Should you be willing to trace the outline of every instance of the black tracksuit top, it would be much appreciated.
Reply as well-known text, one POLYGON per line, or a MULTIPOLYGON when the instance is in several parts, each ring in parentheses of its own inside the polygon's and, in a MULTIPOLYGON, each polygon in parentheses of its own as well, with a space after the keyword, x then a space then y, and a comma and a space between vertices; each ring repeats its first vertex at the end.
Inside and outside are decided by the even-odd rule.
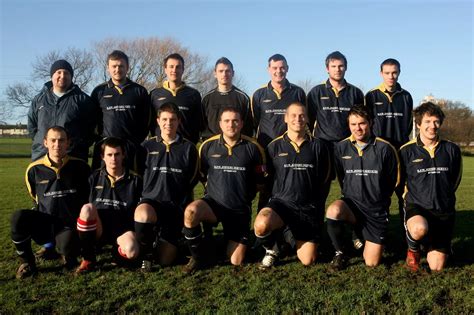
POLYGON ((89 202, 93 203, 99 212, 102 210, 111 211, 115 214, 122 217, 133 221, 133 215, 139 201, 141 195, 143 182, 139 175, 126 169, 123 176, 116 180, 107 174, 105 167, 93 172, 89 178, 90 191, 89 198, 89 202))
POLYGON ((462 160, 460 148, 452 142, 441 139, 433 150, 424 146, 419 137, 400 147, 400 153, 402 165, 402 174, 406 184, 405 191, 405 199, 407 203, 414 204, 439 216, 454 214, 456 198, 455 193, 461 180, 462 174, 462 160))
POLYGON ((134 82, 127 79, 127 83, 121 87, 115 86, 111 80, 96 87, 91 94, 92 99, 96 102, 98 119, 98 134, 102 137, 115 137, 128 140, 136 144, 140 144, 148 134, 149 130, 151 109, 149 96, 147 90, 142 86, 134 82))
POLYGON ((271 84, 271 82, 255 91, 253 95, 251 105, 255 129, 257 130, 256 136, 258 143, 262 145, 264 148, 274 139, 282 135, 286 131, 287 127, 284 121, 284 114, 286 113, 286 109, 292 102, 299 102, 306 106, 306 95, 303 89, 293 84, 286 80, 285 87, 281 94, 274 90, 271 84))
POLYGON ((46 154, 44 157, 30 164, 26 170, 25 179, 28 191, 37 204, 37 210, 44 213, 60 218, 65 225, 71 227, 75 227, 76 223, 81 207, 88 202, 89 188, 88 180, 90 173, 90 168, 86 162, 81 159, 67 156, 63 159, 63 164, 59 169, 53 166, 48 156, 46 154))
POLYGON ((177 105, 181 114, 181 123, 179 127, 178 132, 186 138, 195 144, 199 141, 199 135, 203 124, 200 93, 195 89, 188 86, 184 83, 173 92, 169 87, 169 82, 165 81, 162 87, 152 90, 150 94, 152 105, 152 113, 150 129, 152 135, 160 135, 160 130, 156 120, 158 111, 161 106, 167 102, 171 102, 177 105))
POLYGON ((238 143, 233 146, 226 144, 222 135, 217 135, 210 138, 203 143, 200 148, 200 170, 203 181, 207 182, 205 194, 222 205, 237 212, 241 212, 249 210, 252 201, 256 195, 257 184, 263 183, 265 164, 265 154, 263 148, 257 143, 255 139, 242 135, 238 143))
POLYGON ((373 217, 385 217, 388 213, 392 194, 400 179, 400 165, 396 150, 391 144, 380 138, 372 137, 366 147, 363 150, 356 146, 355 140, 352 136, 336 144, 335 148, 336 170, 341 187, 343 197, 350 198, 364 214, 373 217))
POLYGON ((307 139, 299 146, 291 140, 285 132, 283 135, 273 140, 267 147, 268 165, 267 169, 269 176, 270 184, 272 184, 272 198, 280 199, 294 208, 315 207, 321 196, 321 190, 329 178, 329 171, 332 166, 329 161, 327 148, 322 141, 307 134, 307 139))
POLYGON ((332 142, 338 142, 350 136, 350 132, 347 121, 349 111, 355 104, 364 104, 364 94, 360 89, 346 82, 346 86, 342 90, 338 91, 332 87, 329 80, 312 88, 308 95, 308 114, 310 125, 314 136, 332 142))
POLYGON ((374 116, 374 122, 373 131, 376 137, 380 137, 388 141, 398 149, 400 146, 409 141, 409 136, 412 131, 413 123, 412 115, 413 107, 413 101, 410 93, 405 90, 404 91, 398 83, 396 89, 392 95, 388 94, 383 83, 366 94, 366 105, 372 109, 374 116))
POLYGON ((237 108, 241 112, 244 125, 241 133, 250 137, 253 135, 253 126, 250 109, 250 100, 247 94, 233 85, 230 91, 225 92, 221 92, 216 88, 205 94, 202 101, 202 107, 204 123, 202 133, 203 141, 221 132, 219 125, 220 114, 222 109, 229 106, 237 108))
POLYGON ((146 166, 144 176, 142 198, 147 199, 155 200, 159 202, 167 203, 184 210, 190 194, 198 178, 198 152, 196 146, 188 140, 180 136, 178 140, 170 144, 166 143, 159 135, 146 141, 142 145, 146 150, 147 154, 146 161, 146 166))

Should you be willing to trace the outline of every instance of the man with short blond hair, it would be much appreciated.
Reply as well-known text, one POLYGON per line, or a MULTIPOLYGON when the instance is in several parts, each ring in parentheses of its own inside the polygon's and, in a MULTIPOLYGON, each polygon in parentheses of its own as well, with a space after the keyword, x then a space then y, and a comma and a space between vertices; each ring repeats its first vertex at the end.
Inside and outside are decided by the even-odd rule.
POLYGON ((275 264, 279 254, 276 244, 276 237, 281 230, 288 226, 296 241, 296 249, 297 257, 303 265, 312 265, 316 260, 323 226, 319 218, 324 215, 318 207, 321 189, 328 180, 330 164, 326 146, 319 140, 306 133, 307 121, 306 107, 302 103, 293 102, 285 110, 284 120, 287 126, 287 132, 276 138, 268 145, 266 150, 268 159, 267 167, 271 189, 271 197, 266 205, 259 211, 254 224, 255 235, 266 250, 265 255, 260 265, 261 270, 271 268, 275 264))

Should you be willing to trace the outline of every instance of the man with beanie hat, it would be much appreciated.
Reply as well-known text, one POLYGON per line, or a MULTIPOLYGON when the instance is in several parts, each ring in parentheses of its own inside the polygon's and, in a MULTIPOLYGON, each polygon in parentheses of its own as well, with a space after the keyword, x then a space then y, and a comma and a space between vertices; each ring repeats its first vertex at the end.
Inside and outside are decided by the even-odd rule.
POLYGON ((34 161, 45 155, 46 151, 43 145, 43 139, 48 128, 57 125, 65 128, 70 136, 71 143, 68 154, 87 161, 89 147, 93 142, 94 131, 96 125, 94 105, 90 97, 85 94, 77 85, 73 84, 72 80, 74 73, 73 69, 70 63, 63 59, 53 62, 50 70, 51 80, 45 84, 42 90, 33 100, 28 113, 28 130, 33 140, 32 147, 32 160, 34 161))
POLYGON ((68 71, 71 77, 71 80, 74 75, 74 72, 72 67, 68 61, 61 59, 54 62, 51 67, 50 72, 51 78, 57 70, 63 69, 68 71))

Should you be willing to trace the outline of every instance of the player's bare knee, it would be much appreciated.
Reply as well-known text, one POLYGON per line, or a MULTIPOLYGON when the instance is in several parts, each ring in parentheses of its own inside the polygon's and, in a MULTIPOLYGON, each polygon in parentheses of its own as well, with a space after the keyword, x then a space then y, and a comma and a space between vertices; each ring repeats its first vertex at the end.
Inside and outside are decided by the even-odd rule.
POLYGON ((96 219, 96 212, 95 208, 92 203, 88 203, 84 205, 83 206, 80 211, 80 215, 79 216, 81 220, 88 221, 96 219))
POLYGON ((309 256, 299 257, 300 262, 305 266, 309 266, 313 265, 316 261, 316 256, 310 255, 312 256, 309 256))
POLYGON ((271 231, 269 226, 268 221, 262 218, 259 219, 257 218, 254 223, 254 231, 256 236, 259 237, 269 234, 271 231))
POLYGON ((233 251, 228 249, 228 256, 231 264, 237 266, 242 264, 244 260, 246 247, 238 246, 233 251))
POLYGON ((438 272, 443 270, 446 264, 447 259, 446 258, 436 257, 431 257, 430 252, 427 257, 427 261, 430 269, 431 271, 438 272))
POLYGON ((416 240, 420 240, 421 239, 428 233, 428 229, 426 225, 422 224, 415 224, 410 231, 411 236, 416 240))
POLYGON ((365 259, 365 264, 366 266, 371 268, 376 267, 380 264, 380 259, 365 259))
POLYGON ((340 218, 342 213, 340 205, 337 201, 335 202, 334 202, 327 208, 326 217, 330 219, 336 220, 340 218))
POLYGON ((136 259, 139 255, 139 248, 138 244, 129 244, 129 245, 122 248, 122 252, 125 254, 128 259, 136 259))
POLYGON ((137 241, 136 240, 134 232, 130 231, 128 231, 117 238, 117 243, 119 246, 119 252, 124 258, 131 259, 135 259, 138 257, 139 253, 139 245, 137 241))
POLYGON ((237 266, 242 265, 243 261, 243 257, 236 257, 236 255, 232 255, 230 258, 230 263, 235 266, 237 266))
POLYGON ((136 222, 140 222, 144 223, 153 222, 154 215, 152 207, 145 204, 140 204, 136 209, 134 213, 134 219, 136 222))
POLYGON ((192 227, 199 223, 198 220, 198 210, 196 206, 192 204, 187 206, 184 213, 184 218, 185 226, 190 227, 192 227))
POLYGON ((301 263, 305 266, 310 266, 314 264, 315 260, 311 259, 303 259, 305 260, 301 260, 301 263))
POLYGON ((439 261, 433 262, 428 261, 429 267, 431 271, 435 272, 439 272, 443 270, 445 265, 444 263, 439 261))

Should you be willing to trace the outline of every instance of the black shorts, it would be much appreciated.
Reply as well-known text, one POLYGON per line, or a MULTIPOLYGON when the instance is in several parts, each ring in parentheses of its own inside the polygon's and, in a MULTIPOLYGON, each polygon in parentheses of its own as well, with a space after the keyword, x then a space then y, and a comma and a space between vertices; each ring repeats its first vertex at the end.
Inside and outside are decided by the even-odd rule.
POLYGON ((37 244, 41 245, 54 242, 60 253, 67 256, 71 255, 76 257, 79 253, 79 240, 76 227, 70 222, 64 222, 61 218, 54 216, 35 210, 23 209, 13 213, 11 220, 11 234, 13 242, 19 242, 29 238, 33 239, 37 244))
POLYGON ((297 208, 289 205, 279 199, 271 198, 266 207, 270 208, 277 213, 293 233, 295 239, 299 241, 309 241, 318 244, 321 238, 322 227, 320 219, 321 215, 316 206, 310 206, 297 208))
POLYGON ((410 204, 406 204, 404 209, 405 215, 405 229, 406 227, 406 222, 413 216, 419 215, 425 218, 428 223, 428 234, 425 238, 429 250, 434 250, 449 254, 451 253, 451 242, 453 234, 455 221, 455 211, 451 214, 443 216, 437 216, 432 211, 424 209, 414 204, 410 204))
POLYGON ((116 210, 102 209, 98 209, 97 211, 101 221, 102 225, 102 234, 100 238, 99 243, 104 244, 110 244, 115 245, 118 237, 128 231, 133 231, 134 223, 132 215, 127 216, 122 213, 120 213, 116 210))
POLYGON ((204 196, 201 200, 207 203, 217 218, 218 221, 222 223, 223 227, 224 235, 225 239, 236 242, 242 244, 247 245, 250 232, 250 228, 251 216, 250 208, 246 211, 243 212, 227 208, 217 202, 208 196, 204 196))
POLYGON ((382 245, 385 244, 385 240, 387 232, 388 226, 388 210, 386 216, 373 217, 366 214, 361 210, 357 206, 350 198, 342 198, 341 200, 348 206, 353 213, 356 219, 356 223, 354 227, 355 231, 361 232, 364 239, 373 243, 382 245))
POLYGON ((182 233, 184 218, 184 210, 172 204, 168 203, 161 202, 151 199, 142 199, 139 204, 148 204, 153 207, 157 216, 157 221, 156 225, 159 238, 164 240, 177 247, 179 239, 182 237, 182 233))
POLYGON ((330 186, 331 182, 331 181, 336 179, 336 170, 334 160, 335 162, 335 151, 334 153, 335 148, 335 144, 339 142, 338 141, 334 142, 323 139, 320 138, 320 139, 325 145, 327 149, 329 156, 329 161, 331 161, 329 176, 329 180, 328 182, 330 186))

